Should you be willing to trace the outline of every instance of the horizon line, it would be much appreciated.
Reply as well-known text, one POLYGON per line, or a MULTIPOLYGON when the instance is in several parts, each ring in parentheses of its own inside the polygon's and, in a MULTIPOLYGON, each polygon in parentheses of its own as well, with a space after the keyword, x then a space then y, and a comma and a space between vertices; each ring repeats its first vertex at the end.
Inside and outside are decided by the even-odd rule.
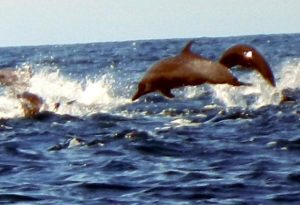
POLYGON ((234 38, 243 37, 260 36, 264 36, 285 35, 295 35, 300 34, 300 33, 296 32, 293 32, 289 33, 271 33, 265 34, 267 33, 253 34, 238 35, 218 36, 209 36, 189 37, 183 37, 159 38, 153 38, 133 39, 114 40, 100 41, 92 41, 94 40, 88 41, 79 42, 59 43, 47 43, 27 44, 0 46, 0 48, 6 48, 27 47, 33 47, 54 46, 64 46, 79 45, 88 44, 109 43, 115 43, 132 42, 145 41, 166 40, 176 40, 191 39, 212 38, 234 38))

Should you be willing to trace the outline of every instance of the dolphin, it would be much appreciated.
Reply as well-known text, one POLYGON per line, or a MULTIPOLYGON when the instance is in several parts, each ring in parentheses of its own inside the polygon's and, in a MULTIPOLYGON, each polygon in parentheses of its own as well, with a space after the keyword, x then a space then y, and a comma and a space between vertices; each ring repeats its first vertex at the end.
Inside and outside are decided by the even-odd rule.
POLYGON ((44 103, 44 101, 41 97, 36 94, 29 92, 26 91, 22 93, 17 95, 17 98, 20 100, 21 104, 25 117, 32 118, 36 116, 40 111, 40 110, 44 103))
POLYGON ((205 83, 216 84, 229 84, 235 86, 250 85, 252 84, 241 82, 232 74, 228 67, 220 63, 212 61, 202 56, 192 52, 191 48, 193 41, 189 41, 183 49, 180 54, 176 55, 176 56, 164 59, 154 64, 146 73, 139 83, 138 88, 135 94, 133 95, 132 100, 133 101, 146 94, 157 91, 169 98, 173 98, 175 96, 171 93, 171 89, 177 88, 185 86, 193 86, 200 85, 205 83))
POLYGON ((219 60, 219 63, 229 68, 239 65, 240 66, 248 68, 251 68, 259 72, 265 80, 269 83, 274 87, 276 86, 275 80, 273 74, 269 65, 262 55, 259 51, 252 47, 248 45, 244 44, 238 44, 236 45, 231 47, 225 51, 222 55, 219 60))

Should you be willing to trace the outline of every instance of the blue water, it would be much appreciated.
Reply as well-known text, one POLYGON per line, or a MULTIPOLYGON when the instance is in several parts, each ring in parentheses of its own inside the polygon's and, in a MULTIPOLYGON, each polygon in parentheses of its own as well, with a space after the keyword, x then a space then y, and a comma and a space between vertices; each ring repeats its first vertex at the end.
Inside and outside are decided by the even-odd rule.
POLYGON ((35 119, 24 119, 19 101, 12 96, 8 87, 1 87, 0 105, 0 204, 7 204, 196 204, 300 204, 300 105, 300 34, 288 35, 264 35, 223 38, 200 38, 195 40, 192 50, 216 61, 224 50, 234 44, 243 43, 250 44, 261 52, 270 64, 275 76, 277 85, 275 89, 270 86, 256 73, 232 70, 240 79, 255 84, 249 87, 234 87, 227 85, 206 85, 182 88, 175 91, 176 99, 166 99, 158 94, 149 94, 134 102, 130 100, 142 76, 151 65, 160 59, 176 55, 189 39, 141 41, 24 47, 0 48, 0 68, 9 67, 16 69, 31 67, 34 71, 27 90, 41 96, 49 106, 35 119), (61 105, 57 112, 51 112, 51 105, 59 101, 61 105), (288 97, 289 101, 281 102, 282 93, 288 97))

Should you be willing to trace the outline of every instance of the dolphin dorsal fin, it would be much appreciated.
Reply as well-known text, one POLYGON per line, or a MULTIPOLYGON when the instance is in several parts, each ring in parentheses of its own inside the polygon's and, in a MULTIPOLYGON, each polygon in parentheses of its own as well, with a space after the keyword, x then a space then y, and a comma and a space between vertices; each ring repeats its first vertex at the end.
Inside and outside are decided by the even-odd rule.
POLYGON ((194 40, 192 40, 188 42, 182 50, 180 55, 184 56, 182 57, 187 57, 191 58, 189 57, 195 58, 207 60, 208 59, 199 54, 197 54, 191 51, 192 44, 194 43, 194 40))
POLYGON ((193 40, 192 40, 188 42, 182 50, 181 54, 191 54, 192 53, 191 48, 191 47, 194 42, 193 40))

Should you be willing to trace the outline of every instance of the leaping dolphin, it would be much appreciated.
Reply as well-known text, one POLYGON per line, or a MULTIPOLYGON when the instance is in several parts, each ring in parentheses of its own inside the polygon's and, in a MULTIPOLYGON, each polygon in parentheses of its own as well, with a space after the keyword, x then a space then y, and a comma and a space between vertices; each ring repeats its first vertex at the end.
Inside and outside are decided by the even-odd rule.
POLYGON ((171 89, 186 86, 191 86, 200 85, 205 83, 216 84, 229 84, 235 86, 250 85, 252 84, 241 82, 230 72, 229 67, 240 65, 253 68, 260 72, 263 77, 275 87, 275 81, 272 72, 270 68, 260 53, 253 48, 245 45, 237 45, 225 51, 219 62, 214 62, 191 51, 191 48, 193 41, 190 41, 183 49, 179 55, 161 60, 152 66, 146 73, 140 82, 139 81, 138 89, 132 98, 133 101, 146 94, 158 91, 167 97, 172 98, 175 96, 171 93, 171 89))

